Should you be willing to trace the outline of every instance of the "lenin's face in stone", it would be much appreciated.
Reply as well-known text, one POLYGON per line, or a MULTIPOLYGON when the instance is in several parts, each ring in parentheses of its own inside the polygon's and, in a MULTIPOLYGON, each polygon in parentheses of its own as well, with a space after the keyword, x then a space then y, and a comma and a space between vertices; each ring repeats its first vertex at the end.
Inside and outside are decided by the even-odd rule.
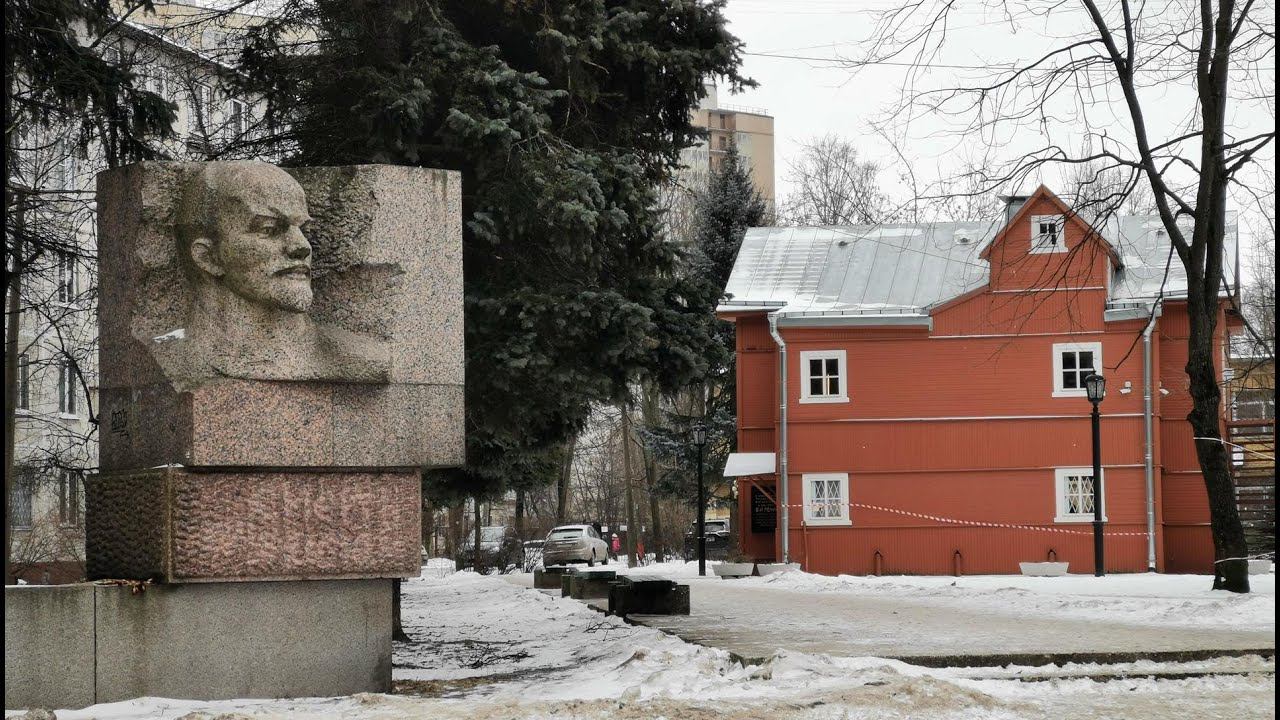
POLYGON ((301 228, 309 219, 304 191, 292 177, 278 168, 262 163, 217 163, 209 165, 201 179, 204 208, 203 230, 189 244, 190 260, 199 271, 231 292, 255 304, 273 309, 301 313, 309 309, 313 298, 310 278, 312 249, 301 228))

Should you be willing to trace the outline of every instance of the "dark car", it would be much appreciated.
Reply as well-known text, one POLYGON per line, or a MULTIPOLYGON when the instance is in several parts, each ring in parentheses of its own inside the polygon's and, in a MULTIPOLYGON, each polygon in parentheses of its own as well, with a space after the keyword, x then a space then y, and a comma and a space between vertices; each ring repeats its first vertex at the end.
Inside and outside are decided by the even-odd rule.
MULTIPOLYGON (((705 520, 706 554, 707 558, 724 559, 729 552, 730 538, 729 520, 705 520)), ((697 526, 696 522, 691 524, 685 534, 684 540, 685 558, 697 558, 698 547, 697 526)))
MULTIPOLYGON (((484 568, 495 568, 503 572, 519 567, 523 558, 523 549, 513 529, 506 526, 486 526, 481 528, 479 561, 484 568)), ((468 533, 455 557, 456 570, 475 566, 474 534, 468 533)))

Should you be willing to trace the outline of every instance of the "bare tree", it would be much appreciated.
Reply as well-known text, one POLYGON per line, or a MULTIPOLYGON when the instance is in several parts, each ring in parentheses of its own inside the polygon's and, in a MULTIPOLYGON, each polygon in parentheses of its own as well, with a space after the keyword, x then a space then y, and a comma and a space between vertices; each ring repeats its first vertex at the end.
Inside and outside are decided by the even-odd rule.
POLYGON ((1096 0, 993 2, 988 7, 1012 31, 1050 26, 1036 57, 969 68, 971 80, 928 85, 951 37, 956 4, 945 0, 915 0, 879 14, 865 52, 850 61, 851 70, 882 62, 909 65, 903 104, 892 111, 902 118, 925 116, 948 124, 961 143, 991 145, 1011 137, 1033 145, 991 169, 981 180, 992 190, 1017 188, 1047 168, 1099 163, 1098 170, 1123 172, 1124 187, 1101 194, 1092 207, 1076 210, 1104 220, 1121 208, 1140 184, 1149 188, 1153 205, 1187 278, 1187 305, 1190 322, 1187 365, 1192 405, 1189 418, 1208 495, 1216 562, 1214 588, 1248 592, 1247 547, 1236 505, 1229 456, 1221 440, 1221 391, 1214 367, 1214 340, 1224 295, 1233 291, 1224 281, 1229 193, 1233 186, 1249 185, 1261 157, 1274 140, 1274 84, 1265 67, 1275 59, 1274 13, 1248 0, 1206 0, 1152 5, 1119 0, 1103 5, 1096 0), (1251 108, 1269 118, 1270 126, 1239 131, 1230 118, 1251 108), (1178 94, 1189 85, 1195 93, 1178 94), (1182 117, 1176 125, 1162 121, 1182 117))
POLYGON ((788 179, 795 189, 778 210, 778 223, 789 225, 841 225, 874 223, 888 221, 892 213, 890 201, 879 185, 880 165, 861 159, 857 148, 850 142, 832 134, 804 143, 800 157, 789 164, 788 179))

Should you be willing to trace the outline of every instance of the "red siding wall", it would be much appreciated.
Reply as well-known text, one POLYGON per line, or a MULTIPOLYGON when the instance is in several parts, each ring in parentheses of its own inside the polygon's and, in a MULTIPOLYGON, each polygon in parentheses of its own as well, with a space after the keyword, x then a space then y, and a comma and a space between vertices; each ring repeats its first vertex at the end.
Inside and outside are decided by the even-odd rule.
MULTIPOLYGON (((934 310, 932 328, 782 328, 788 349, 791 558, 820 573, 871 573, 878 550, 883 573, 949 574, 959 569, 966 573, 1017 573, 1019 561, 1040 561, 1052 556, 1071 563, 1071 572, 1093 571, 1091 528, 1088 523, 1056 523, 1055 468, 1091 466, 1090 405, 1084 397, 1053 397, 1053 344, 1100 342, 1109 395, 1102 405, 1102 460, 1104 468, 1108 571, 1147 570, 1146 491, 1144 471, 1142 320, 1103 323, 1110 259, 1100 242, 1084 242, 1084 225, 1068 222, 1068 253, 1028 256, 1031 214, 1050 214, 1055 208, 1046 199, 1028 210, 991 252, 992 284, 934 310), (848 472, 851 526, 804 527, 801 507, 803 473, 848 472), (845 350, 849 403, 800 403, 801 353, 807 350, 845 350), (1028 526, 1032 528, 982 527, 973 523, 1028 526)), ((1156 377, 1169 394, 1154 394, 1156 441, 1157 568, 1170 571, 1206 571, 1213 565, 1204 490, 1185 418, 1189 406, 1185 378, 1185 307, 1167 305, 1153 346, 1156 377)), ((737 317, 739 445, 743 452, 776 451, 778 354, 763 312, 737 317)), ((742 533, 743 552, 760 559, 780 556, 780 538, 747 532, 742 533)), ((742 507, 739 527, 749 528, 749 510, 742 507)), ((749 497, 749 483, 741 482, 739 497, 749 497)))

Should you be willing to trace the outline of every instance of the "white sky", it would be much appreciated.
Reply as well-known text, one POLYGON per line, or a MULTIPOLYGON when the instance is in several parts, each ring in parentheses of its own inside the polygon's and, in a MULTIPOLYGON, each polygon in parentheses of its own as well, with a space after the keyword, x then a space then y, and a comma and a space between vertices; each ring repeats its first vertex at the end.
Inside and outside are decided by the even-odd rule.
MULTIPOLYGON (((775 117, 776 182, 779 200, 790 192, 786 168, 804 140, 831 133, 853 140, 864 156, 884 164, 881 184, 897 196, 906 192, 899 178, 908 163, 919 179, 931 180, 944 175, 965 160, 977 160, 988 147, 1000 159, 1009 160, 1018 148, 1027 150, 1044 144, 1044 135, 1033 128, 980 143, 959 143, 947 131, 946 123, 929 116, 907 123, 895 118, 889 127, 910 129, 905 162, 896 158, 891 146, 871 128, 901 97, 908 69, 891 66, 864 69, 856 75, 832 62, 776 57, 782 55, 822 58, 852 57, 861 51, 874 26, 876 11, 889 6, 887 0, 730 0, 727 10, 731 31, 747 45, 743 72, 761 85, 734 97, 721 89, 720 102, 762 107, 775 117)), ((1086 28, 1088 20, 1076 1, 1066 0, 1048 18, 1035 24, 1019 23, 1015 30, 1002 17, 998 3, 959 3, 950 26, 950 39, 937 62, 959 65, 995 65, 1033 58, 1058 45, 1069 30, 1086 28)), ((1194 111, 1194 89, 1187 80, 1162 85, 1143 94, 1153 135, 1163 135, 1182 125, 1194 111)), ((1231 123, 1243 137, 1275 130, 1274 99, 1235 110, 1231 123)), ((1122 101, 1106 98, 1088 109, 1089 120, 1115 136, 1128 136, 1129 119, 1122 101)), ((1082 144, 1071 108, 1064 108, 1055 126, 1052 122, 1042 130, 1072 151, 1082 144)), ((930 71, 923 84, 933 87, 992 74, 986 71, 941 68, 930 71)), ((1156 0, 1145 5, 1166 16, 1186 13, 1181 0, 1156 0)), ((1273 53, 1261 78, 1256 79, 1274 98, 1275 64, 1273 53)), ((1061 191, 1062 180, 1055 173, 1038 179, 1061 191)), ((1268 0, 1257 13, 1274 18, 1274 3, 1268 0)), ((1266 162, 1274 171, 1274 146, 1266 162)))

